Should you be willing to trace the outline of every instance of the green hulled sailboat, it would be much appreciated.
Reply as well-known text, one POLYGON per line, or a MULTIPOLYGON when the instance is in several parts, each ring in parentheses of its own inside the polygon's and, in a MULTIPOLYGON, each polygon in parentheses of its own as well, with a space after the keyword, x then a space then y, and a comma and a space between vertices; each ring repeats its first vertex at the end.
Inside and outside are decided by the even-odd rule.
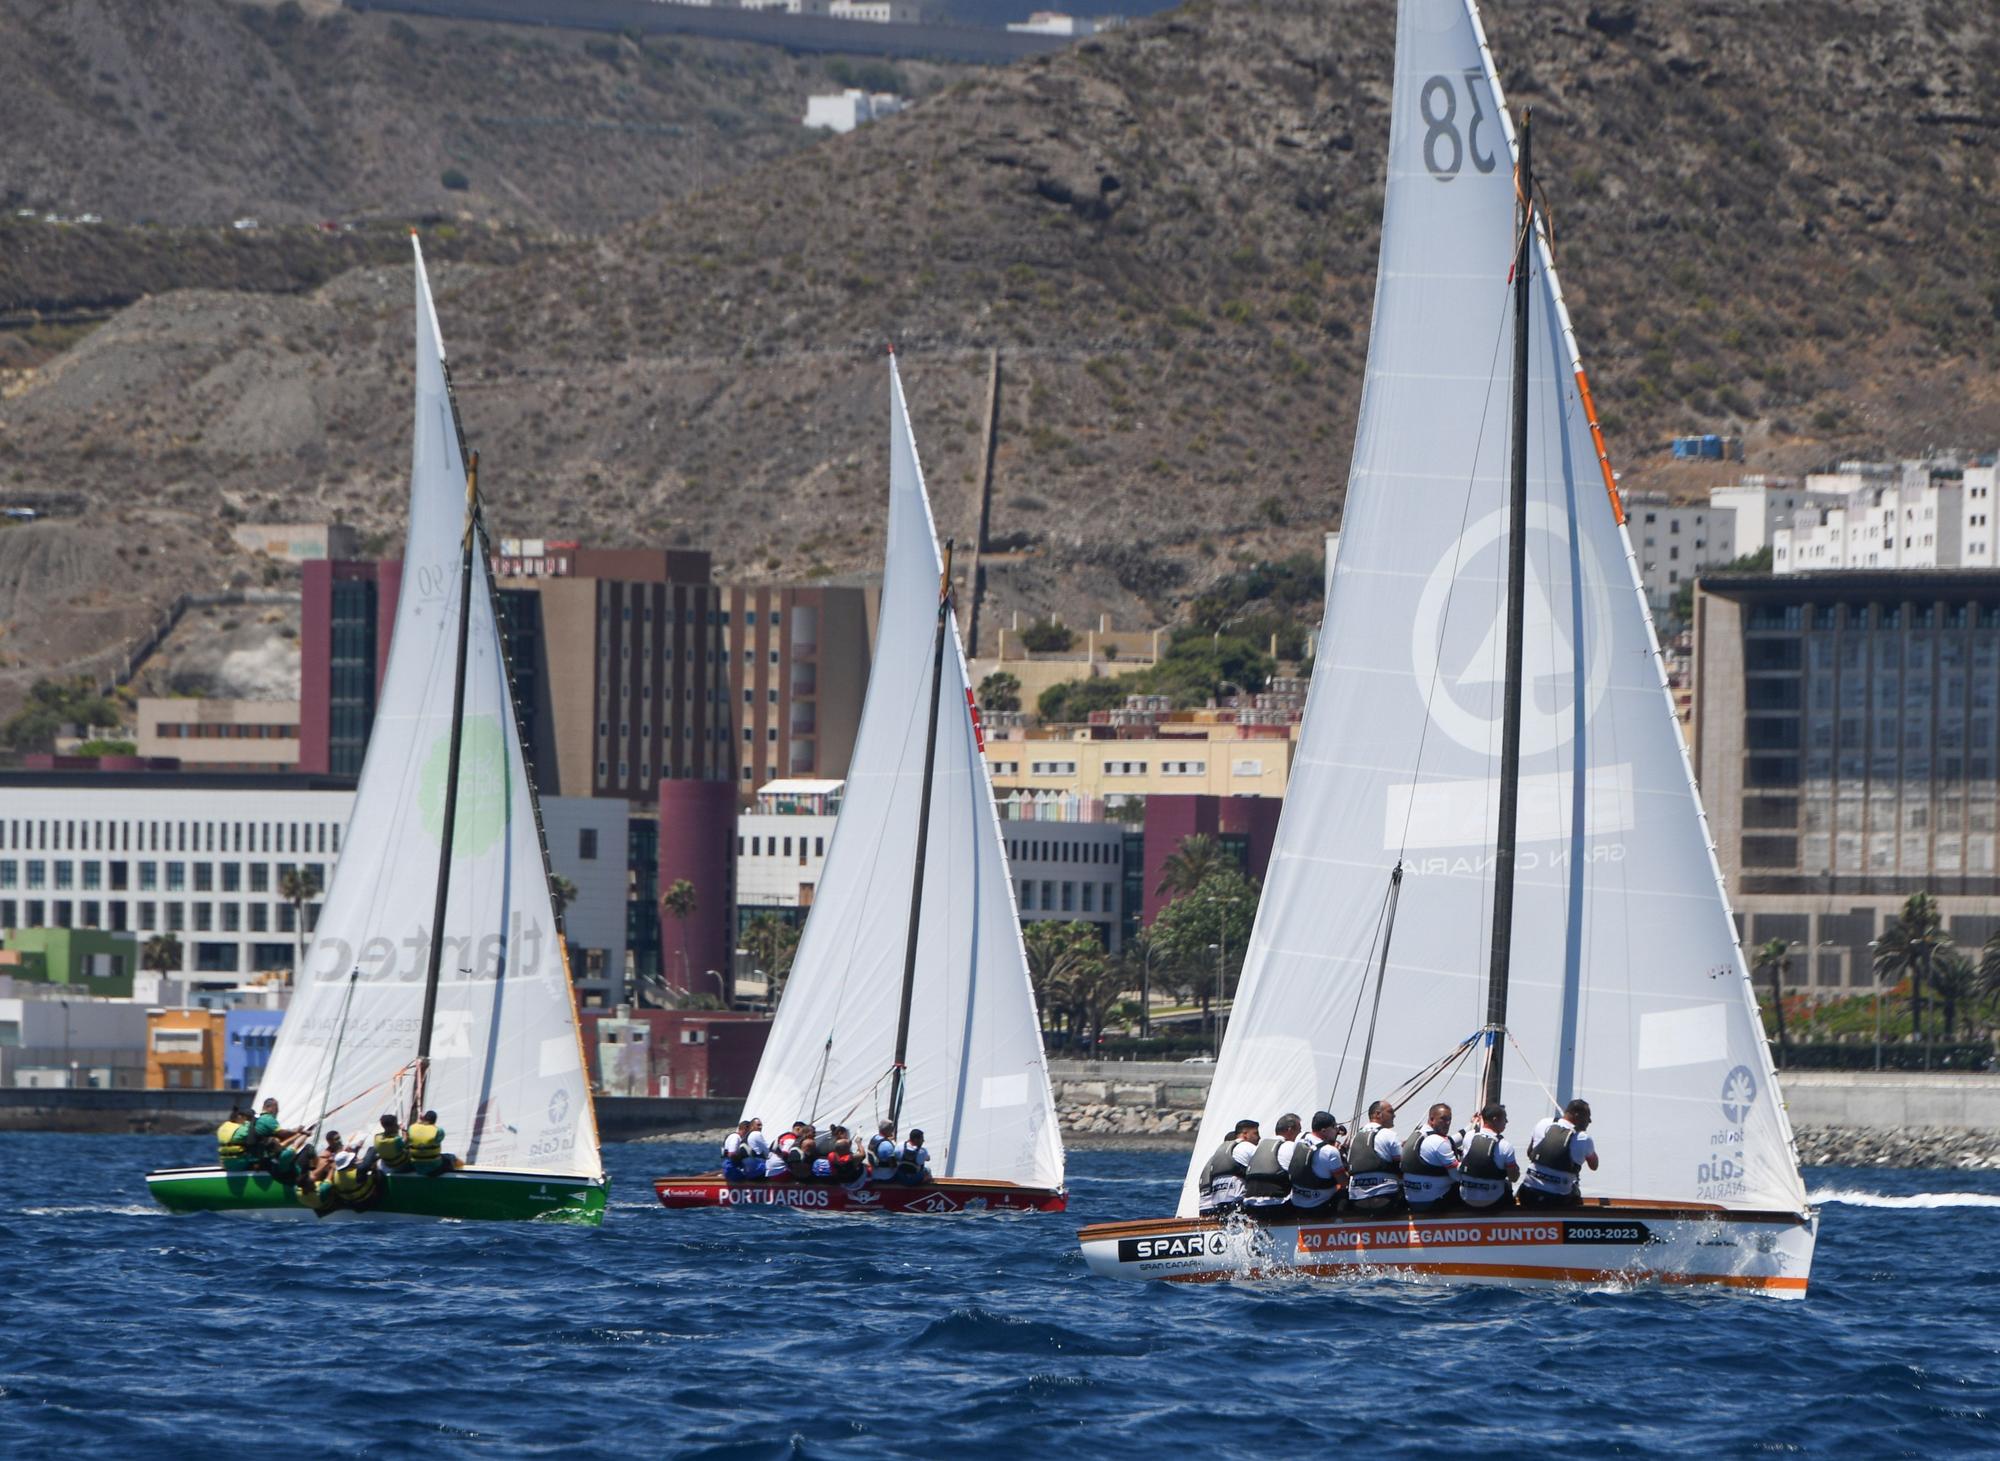
MULTIPOLYGON (((278 1099, 282 1124, 368 1141, 385 1112, 406 1120, 432 1108, 462 1166, 435 1176, 389 1174, 378 1201, 338 1215, 601 1222, 607 1188, 573 994, 534 789, 529 781, 495 611, 477 499, 420 250, 416 258, 416 380, 410 523, 388 665, 346 839, 258 1097, 278 1099)), ((171 1210, 307 1216, 315 1212, 270 1174, 208 1166, 150 1172, 150 1192, 171 1210)))

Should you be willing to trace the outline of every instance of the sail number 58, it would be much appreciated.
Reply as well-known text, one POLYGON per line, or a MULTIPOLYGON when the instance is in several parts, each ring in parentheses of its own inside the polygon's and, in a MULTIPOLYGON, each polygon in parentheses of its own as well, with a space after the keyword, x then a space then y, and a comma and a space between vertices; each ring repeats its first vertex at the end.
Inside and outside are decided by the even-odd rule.
POLYGON ((1479 68, 1470 68, 1463 74, 1469 114, 1462 137, 1458 127, 1459 101, 1454 79, 1442 74, 1427 78, 1419 94, 1419 109, 1426 127, 1423 145, 1424 162, 1432 175, 1442 182, 1449 182, 1459 173, 1468 155, 1479 174, 1491 174, 1497 163, 1491 151, 1481 151, 1480 128, 1486 120, 1480 99, 1483 79, 1479 68))

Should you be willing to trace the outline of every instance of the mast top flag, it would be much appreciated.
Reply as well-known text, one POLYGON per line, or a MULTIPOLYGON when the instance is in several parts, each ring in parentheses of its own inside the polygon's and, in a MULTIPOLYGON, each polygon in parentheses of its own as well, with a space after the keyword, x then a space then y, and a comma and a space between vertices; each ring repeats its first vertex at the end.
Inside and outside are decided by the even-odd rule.
MULTIPOLYGON (((1516 137, 1472 0, 1401 0, 1381 256, 1369 356, 1338 559, 1297 758, 1232 1021, 1180 1203, 1193 1216, 1199 1170, 1233 1116, 1330 1104, 1357 1079, 1392 870, 1403 867, 1399 910, 1384 970, 1368 1094, 1385 1095, 1445 1061, 1416 1098, 1470 1114, 1478 1081, 1477 1038, 1485 1026, 1505 676, 1502 616, 1507 574, 1516 137)), ((1532 242, 1527 352, 1525 566, 1515 895, 1503 1094, 1520 1129, 1573 1095, 1590 1098, 1606 1164, 1590 1181, 1592 1195, 1803 1212, 1807 1204, 1752 991, 1697 798, 1545 232, 1532 242)))

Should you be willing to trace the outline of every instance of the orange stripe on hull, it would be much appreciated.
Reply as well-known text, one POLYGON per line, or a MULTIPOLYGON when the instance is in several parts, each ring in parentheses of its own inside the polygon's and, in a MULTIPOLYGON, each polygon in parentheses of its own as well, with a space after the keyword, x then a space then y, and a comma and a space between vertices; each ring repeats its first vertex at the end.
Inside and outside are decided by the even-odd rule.
POLYGON ((1585 372, 1579 366, 1575 373, 1581 400, 1599 462, 1608 497, 1617 523, 1624 525, 1627 518, 1617 486, 1585 372))
MULTIPOLYGON (((1345 1264, 1299 1264, 1270 1269, 1271 1274, 1286 1272, 1329 1277, 1387 1271, 1406 1274, 1505 1279, 1535 1279, 1559 1282, 1592 1283, 1656 1283, 1679 1286, 1718 1286, 1743 1289, 1805 1292, 1809 1283, 1806 1278, 1733 1274, 1689 1274, 1649 1271, 1459 1262, 1390 1262, 1345 1264)), ((1223 1282, 1239 1276, 1233 1273, 1193 1273, 1162 1276, 1176 1282, 1223 1282)))

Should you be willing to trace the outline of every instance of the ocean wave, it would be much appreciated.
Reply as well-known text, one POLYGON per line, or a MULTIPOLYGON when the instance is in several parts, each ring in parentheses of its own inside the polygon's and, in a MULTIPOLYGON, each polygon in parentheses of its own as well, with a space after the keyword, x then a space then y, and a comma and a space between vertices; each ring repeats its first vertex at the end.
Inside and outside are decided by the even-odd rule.
POLYGON ((1842 1188, 1808 1193, 1808 1201, 1818 1205, 1837 1204, 1862 1207, 1908 1209, 1953 1208, 2000 1208, 2000 1194, 1968 1192, 1940 1192, 1905 1194, 1892 1194, 1842 1188))

